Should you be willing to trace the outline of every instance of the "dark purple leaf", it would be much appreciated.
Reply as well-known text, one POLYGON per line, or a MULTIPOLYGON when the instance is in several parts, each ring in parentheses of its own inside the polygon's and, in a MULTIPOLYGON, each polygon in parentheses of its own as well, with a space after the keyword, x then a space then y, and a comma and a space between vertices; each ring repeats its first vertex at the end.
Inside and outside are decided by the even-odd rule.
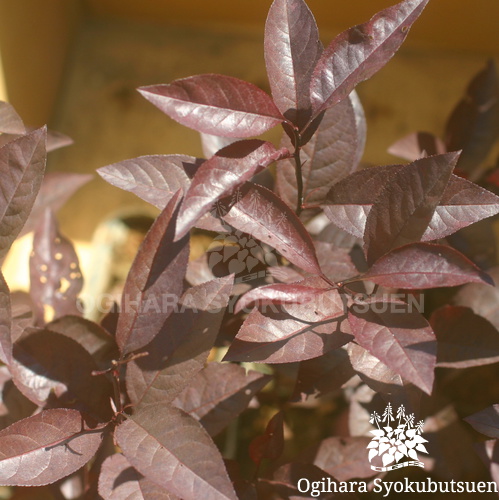
POLYGON ((305 401, 309 395, 313 395, 318 398, 333 391, 337 390, 352 377, 355 375, 346 350, 339 348, 330 351, 319 357, 301 362, 299 369, 296 383, 292 398, 293 401, 305 401))
MULTIPOLYGON (((416 132, 408 135, 397 141, 388 148, 388 152, 393 155, 403 158, 412 162, 423 157, 446 153, 447 150, 445 144, 436 136, 428 132, 416 132)), ((454 148, 451 150, 457 150, 461 148, 454 148)))
POLYGON ((71 474, 87 463, 94 455, 101 444, 102 430, 98 428, 79 411, 61 408, 45 410, 38 414, 15 423, 0 432, 0 484, 14 486, 38 486, 52 483, 71 474))
POLYGON ((122 454, 116 453, 106 459, 102 465, 99 480, 98 490, 101 497, 105 500, 121 500, 125 499, 144 500, 152 499, 165 500, 178 500, 176 496, 146 478, 136 470, 122 454))
POLYGON ((37 406, 27 399, 17 388, 12 381, 12 377, 7 366, 0 366, 0 429, 3 429, 15 422, 33 414, 37 407, 37 406))
MULTIPOLYGON (((317 130, 309 142, 302 147, 301 153, 303 188, 305 203, 311 205, 323 203, 326 195, 331 187, 356 169, 364 148, 365 140, 365 119, 362 107, 357 94, 353 93, 340 103, 326 112, 317 130)), ((278 193, 288 205, 295 208, 297 201, 297 189, 295 169, 295 161, 291 158, 282 161, 278 164, 276 180, 278 193)), ((292 146, 289 138, 285 134, 281 145, 291 150, 292 146)))
POLYGON ((311 76, 317 62, 323 50, 315 20, 309 8, 303 0, 275 0, 271 6, 268 15, 265 28, 265 39, 264 43, 266 68, 274 101, 281 112, 287 119, 300 129, 306 124, 311 115, 311 105, 309 91, 311 76))
POLYGON ((473 313, 471 309, 464 307, 443 306, 434 312, 430 321, 437 338, 437 365, 442 367, 459 368, 466 368, 499 362, 499 332, 485 319, 473 313))
POLYGON ((26 397, 39 406, 47 404, 78 409, 86 412, 102 420, 109 419, 112 415, 109 403, 112 392, 111 383, 103 376, 95 376, 91 374, 99 368, 88 352, 74 340, 63 335, 48 330, 30 329, 23 336, 13 347, 13 356, 11 367, 14 382, 19 389, 26 397))
POLYGON ((258 135, 281 123, 284 119, 268 94, 252 84, 236 78, 222 75, 210 74, 204 74, 177 80, 170 84, 142 87, 138 90, 144 97, 166 114, 183 125, 204 133, 227 137, 245 138, 258 135))
POLYGON ((5 134, 25 134, 26 130, 23 121, 16 111, 12 105, 4 101, 0 101, 0 133, 5 134))
POLYGON ((433 474, 446 480, 450 480, 455 477, 478 477, 484 473, 483 465, 473 451, 474 440, 467 425, 462 422, 461 416, 457 414, 453 404, 448 404, 437 413, 425 419, 424 436, 428 441, 425 445, 431 458, 431 468, 433 474), (466 460, 461 459, 466 455, 466 460))
POLYGON ((186 271, 189 252, 188 237, 184 238, 174 243, 175 224, 178 213, 177 203, 179 198, 178 192, 169 202, 152 226, 141 245, 133 263, 124 286, 121 305, 116 334, 116 339, 121 352, 125 355, 146 345, 154 338, 161 329, 165 321, 172 312, 183 291, 183 281, 186 271))
MULTIPOLYGON (((403 167, 399 165, 375 167, 356 172, 334 186, 328 194, 324 211, 330 220, 337 226, 358 238, 363 238, 367 217, 374 203, 392 176, 403 167)), ((462 178, 451 175, 449 182, 428 226, 420 240, 429 241, 445 237, 452 234, 456 231, 483 219, 499 213, 499 198, 488 191, 462 178)))
POLYGON ((12 353, 11 320, 11 306, 10 291, 1 271, 0 273, 0 361, 6 364, 10 364, 10 360, 12 353))
POLYGON ((272 143, 254 139, 252 140, 238 141, 220 150, 211 158, 202 164, 197 171, 183 200, 177 226, 176 234, 178 238, 184 236, 198 219, 210 210, 214 203, 223 197, 228 195, 241 185, 252 178, 254 174, 288 154, 288 149, 276 150, 272 143))
POLYGON ((387 63, 398 49, 406 37, 411 26, 419 16, 429 0, 405 0, 400 3, 379 12, 367 23, 353 27, 337 36, 324 51, 313 73, 310 90, 312 104, 314 108, 314 117, 319 115, 324 110, 335 105, 347 96, 357 84, 369 78, 387 63))
POLYGON ((55 213, 63 206, 74 193, 94 177, 90 174, 82 174, 59 172, 47 172, 44 177, 40 189, 36 198, 31 212, 19 236, 22 236, 35 229, 39 226, 47 208, 49 208, 55 213))
POLYGON ((361 277, 386 287, 410 289, 423 289, 441 287, 457 286, 466 283, 486 283, 493 286, 493 280, 458 251, 449 246, 426 243, 413 243, 393 250, 376 261, 368 271, 361 277))
POLYGON ((464 419, 467 422, 477 431, 490 437, 499 438, 499 403, 487 408, 464 419))
POLYGON ((189 384, 194 376, 203 368, 209 353, 219 332, 220 327, 232 290, 233 276, 227 276, 190 288, 179 301, 175 311, 168 319, 158 334, 149 345, 145 346, 144 351, 150 354, 127 364, 127 388, 131 401, 136 407, 153 403, 160 399, 164 402, 170 402, 189 384))
POLYGON ((332 437, 322 440, 320 444, 315 449, 308 452, 312 457, 312 463, 329 474, 339 481, 346 481, 357 478, 366 478, 371 477, 376 474, 371 468, 369 463, 366 459, 366 448, 370 441, 370 437, 364 437, 357 436, 353 437, 332 437))
POLYGON ((322 271, 327 278, 334 282, 338 282, 356 275, 358 274, 357 270, 351 256, 351 252, 347 249, 343 248, 339 248, 335 244, 319 241, 315 241, 316 254, 322 271))
MULTIPOLYGON (((64 335, 74 340, 91 354, 98 364, 105 363, 109 363, 109 360, 118 357, 117 348, 114 338, 104 328, 93 322, 78 316, 64 316, 53 321, 45 326, 47 329, 64 335)), ((102 366, 103 370, 106 367, 102 366)))
POLYGON ((379 258, 394 248, 410 243, 419 241, 423 236, 443 195, 453 169, 459 157, 457 152, 448 154, 424 158, 402 167, 389 178, 387 184, 381 191, 367 217, 364 235, 365 252, 368 264, 372 264, 379 258))
POLYGON ((234 364, 228 364, 210 363, 194 377, 189 385, 173 400, 173 404, 187 413, 198 419, 203 426, 211 436, 217 435, 234 419, 246 409, 252 397, 270 381, 272 377, 253 371, 246 372, 244 368, 234 364))
POLYGON ((457 167, 464 172, 471 173, 485 160, 491 148, 497 140, 499 133, 499 82, 496 68, 494 63, 491 59, 485 68, 476 75, 468 86, 465 97, 461 100, 453 111, 448 121, 446 129, 446 142, 448 150, 463 150, 457 167))
POLYGON ((236 201, 228 213, 222 217, 228 223, 240 231, 245 232, 276 249, 289 261, 304 270, 316 274, 321 273, 312 241, 310 236, 297 216, 283 201, 270 191, 256 184, 246 183, 236 194, 236 201))
POLYGON ((422 237, 422 241, 429 241, 446 237, 461 229, 481 220, 499 213, 499 197, 477 185, 460 177, 452 175, 450 181, 434 214, 428 227, 422 237))
POLYGON ((434 372, 437 348, 434 334, 425 318, 421 314, 402 302, 391 301, 381 302, 374 300, 352 306, 349 311, 348 320, 353 334, 357 343, 395 372, 427 393, 431 394, 434 378, 434 372))
POLYGON ((277 460, 282 455, 284 448, 284 425, 283 412, 279 410, 269 421, 263 434, 253 439, 249 446, 249 453, 252 460, 258 466, 263 459, 277 460))
POLYGON ((27 219, 39 190, 45 168, 46 158, 45 142, 46 138, 46 129, 42 128, 11 142, 0 149, 0 176, 2 189, 0 191, 0 259, 5 256, 12 243, 18 235, 27 219))
POLYGON ((158 403, 144 407, 117 427, 115 434, 117 442, 125 456, 134 467, 148 479, 185 500, 236 500, 236 496, 228 476, 220 453, 207 433, 195 419, 179 409, 162 403, 158 403))
POLYGON ((363 382, 369 386, 374 391, 381 394, 386 394, 392 396, 404 389, 404 383, 401 376, 396 373, 389 368, 381 361, 359 345, 352 342, 348 346, 348 352, 351 364, 353 368, 357 373, 363 382))
MULTIPOLYGON (((345 332, 341 321, 344 317, 345 312, 342 298, 336 289, 329 290, 325 289, 323 293, 315 295, 312 300, 304 304, 286 304, 281 306, 271 305, 262 309, 263 313, 255 309, 248 315, 224 359, 230 361, 251 361, 271 363, 284 363, 304 360, 317 357, 333 349, 340 347, 351 340, 351 336, 345 332)), ((308 284, 316 286, 322 281, 317 278, 312 280, 308 284)))
POLYGON ((253 289, 243 295, 238 301, 234 312, 237 313, 244 309, 248 308, 259 307, 260 305, 293 303, 300 304, 311 302, 315 296, 324 293, 324 288, 315 288, 306 286, 299 283, 291 284, 273 284, 253 289))
POLYGON ((81 315, 81 309, 77 298, 83 286, 83 280, 76 252, 71 242, 59 233, 56 219, 51 209, 46 209, 44 216, 34 233, 33 246, 33 251, 30 257, 30 293, 37 323, 42 324, 46 323, 57 317, 68 314, 81 315))
POLYGON ((140 198, 162 210, 179 189, 185 194, 190 186, 190 180, 185 168, 197 168, 203 161, 194 157, 183 155, 149 155, 127 160, 99 168, 97 171, 102 178, 109 183, 123 190, 132 192, 140 198))
POLYGON ((323 208, 326 215, 335 225, 357 238, 363 238, 367 216, 379 195, 391 177, 402 168, 400 164, 380 167, 372 167, 353 173, 333 186, 328 193, 323 208))

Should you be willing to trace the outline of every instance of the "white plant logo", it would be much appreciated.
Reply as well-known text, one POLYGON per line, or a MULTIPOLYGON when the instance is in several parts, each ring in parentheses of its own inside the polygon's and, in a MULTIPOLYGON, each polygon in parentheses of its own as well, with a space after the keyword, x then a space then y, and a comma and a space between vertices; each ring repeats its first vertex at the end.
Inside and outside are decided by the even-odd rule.
MULTIPOLYGON (((212 210, 211 214, 219 219, 227 233, 221 234, 214 238, 208 249, 208 265, 212 269, 221 262, 228 266, 229 273, 239 274, 245 271, 250 274, 260 262, 268 267, 277 265, 277 258, 272 249, 239 230, 237 230, 223 221, 221 217, 227 213, 230 207, 226 207, 223 203, 217 202, 212 210)), ((253 278, 260 277, 260 273, 254 273, 241 277, 240 275, 236 281, 248 281, 253 278)), ((238 199, 240 192, 236 191, 232 198, 230 205, 234 204, 238 199)))
POLYGON ((389 402, 382 416, 375 412, 371 414, 370 423, 376 425, 377 429, 370 431, 374 436, 367 447, 369 451, 368 459, 370 464, 375 457, 380 457, 383 467, 371 465, 371 469, 377 471, 387 471, 396 469, 407 466, 415 466, 424 467, 423 463, 419 461, 417 452, 428 453, 424 445, 428 441, 422 437, 422 433, 424 422, 420 421, 415 425, 415 417, 413 413, 406 414, 404 405, 400 405, 394 418, 392 406, 389 402), (408 458, 413 460, 400 462, 403 458, 408 458), (382 427, 379 423, 386 424, 382 427))

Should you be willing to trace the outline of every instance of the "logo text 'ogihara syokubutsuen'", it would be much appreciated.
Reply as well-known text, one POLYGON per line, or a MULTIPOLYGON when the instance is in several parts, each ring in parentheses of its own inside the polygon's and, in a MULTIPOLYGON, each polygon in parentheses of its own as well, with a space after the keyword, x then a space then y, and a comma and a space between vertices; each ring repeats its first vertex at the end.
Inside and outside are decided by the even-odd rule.
POLYGON ((422 420, 416 423, 414 413, 406 413, 404 405, 400 405, 395 414, 389 402, 381 416, 375 411, 371 415, 370 422, 378 428, 370 431, 373 437, 367 447, 369 451, 368 457, 372 470, 385 472, 408 466, 424 467, 423 463, 418 459, 418 452, 428 453, 423 443, 429 442, 421 436, 424 425, 422 420), (379 461, 381 465, 373 465, 372 460, 379 461))

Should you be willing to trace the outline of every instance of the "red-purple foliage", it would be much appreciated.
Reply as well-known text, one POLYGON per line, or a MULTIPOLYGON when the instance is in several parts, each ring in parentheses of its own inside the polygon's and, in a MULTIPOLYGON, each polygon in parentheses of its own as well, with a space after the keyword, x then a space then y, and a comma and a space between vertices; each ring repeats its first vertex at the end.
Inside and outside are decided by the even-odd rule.
MULTIPOLYGON (((78 298, 83 282, 75 249, 59 231, 54 213, 89 176, 44 173, 47 151, 70 143, 67 138, 42 129, 29 132, 12 106, 0 103, 0 257, 4 257, 17 236, 35 229, 30 268, 30 295, 12 294, 0 273, 0 347, 2 400, 0 426, 0 484, 18 487, 52 485, 53 498, 66 498, 62 484, 69 475, 83 484, 82 498, 124 499, 251 500, 306 498, 298 484, 299 479, 334 482, 381 477, 367 462, 369 414, 384 402, 415 412, 428 425, 429 475, 453 480, 488 477, 499 482, 499 391, 483 378, 499 375, 499 294, 493 280, 498 270, 481 268, 482 260, 468 243, 469 225, 499 214, 499 197, 484 187, 494 187, 497 169, 484 179, 481 164, 496 141, 499 124, 499 85, 492 61, 474 79, 448 121, 444 141, 422 131, 403 138, 389 149, 412 163, 359 169, 366 138, 366 121, 355 87, 383 67, 398 49, 429 0, 405 0, 376 14, 369 22, 346 30, 323 49, 314 17, 304 0, 273 0, 265 28, 264 53, 272 97, 250 83, 229 76, 205 74, 139 89, 142 95, 170 117, 201 133, 207 160, 185 155, 153 155, 122 161, 97 170, 104 180, 145 200, 161 210, 142 243, 124 284, 120 308, 102 319, 100 325, 85 318, 78 298), (188 263, 192 227, 218 231, 204 257, 188 263), (321 396, 327 402, 311 423, 307 440, 299 442, 295 410, 303 403, 315 408, 321 396), (280 124, 283 130, 280 147, 254 137, 280 124), (471 428, 494 439, 476 447, 486 467, 473 458, 472 441, 479 435, 471 428), (319 429, 320 412, 327 413, 326 433, 319 429)), ((49 490, 18 488, 22 498, 39 498, 49 490)), ((358 498, 352 492, 323 498, 358 498)), ((379 424, 381 417, 374 411, 371 423, 379 424)), ((389 428, 391 414, 383 417, 389 428)))

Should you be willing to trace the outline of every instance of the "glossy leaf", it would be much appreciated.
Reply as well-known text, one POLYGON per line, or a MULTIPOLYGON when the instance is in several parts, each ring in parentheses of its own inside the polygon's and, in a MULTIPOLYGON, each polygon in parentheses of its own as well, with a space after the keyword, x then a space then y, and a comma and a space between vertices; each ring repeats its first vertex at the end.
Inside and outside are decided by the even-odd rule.
POLYGON ((208 500, 236 500, 236 496, 224 466, 220 453, 207 433, 196 420, 180 409, 160 403, 144 407, 117 427, 115 434, 117 442, 129 462, 148 479, 185 500, 197 500, 201 498, 208 500))
POLYGON ((352 306, 349 311, 348 320, 353 334, 358 344, 384 363, 392 370, 427 393, 431 394, 434 378, 434 371, 436 360, 436 344, 435 337, 428 323, 422 315, 405 304, 393 301, 381 302, 374 300, 361 305, 352 306))
POLYGON ((77 255, 73 246, 70 241, 60 234, 55 216, 50 209, 46 209, 44 216, 34 233, 33 244, 33 251, 30 257, 30 293, 34 308, 35 316, 39 324, 47 323, 56 317, 68 314, 81 315, 81 306, 76 302, 83 286, 83 280, 77 255))
POLYGON ((398 49, 407 36, 410 27, 419 16, 429 0, 404 0, 398 4, 383 10, 378 13, 367 23, 353 27, 337 36, 324 51, 315 68, 310 87, 312 104, 314 108, 314 116, 344 99, 354 88, 357 84, 369 78, 386 64, 398 49))
POLYGON ((189 250, 187 237, 174 243, 175 224, 178 212, 177 202, 179 197, 178 192, 168 203, 147 234, 139 250, 133 263, 124 286, 120 313, 117 326, 116 339, 121 352, 125 355, 146 345, 156 336, 161 329, 165 321, 172 312, 183 290, 183 279, 186 272, 189 250))
POLYGON ((256 309, 251 312, 244 322, 224 359, 230 361, 251 361, 271 363, 284 363, 304 360, 317 357, 329 351, 342 346, 351 340, 351 336, 343 331, 341 321, 344 317, 344 307, 342 299, 337 290, 333 289, 314 296, 313 300, 303 304, 287 304, 280 306, 273 305, 266 308, 263 313, 256 309))
POLYGON ((257 437, 250 443, 249 450, 250 457, 257 466, 263 459, 277 460, 282 454, 284 450, 284 420, 282 411, 280 411, 271 418, 266 426, 265 433, 257 437))
POLYGON ((393 401, 394 396, 402 390, 404 390, 404 383, 401 376, 396 373, 389 368, 381 361, 359 345, 352 342, 348 346, 348 352, 352 367, 357 373, 361 380, 375 392, 385 395, 389 395, 391 401, 393 401))
POLYGON ((322 396, 338 389, 351 378, 355 375, 347 353, 345 349, 334 349, 319 357, 304 361, 300 363, 297 379, 292 398, 293 401, 304 401, 308 395, 314 395, 318 398, 322 396))
POLYGON ((81 413, 75 410, 65 409, 51 409, 19 421, 0 432, 0 484, 14 486, 37 486, 52 483, 71 474, 87 463, 94 455, 101 444, 102 430, 98 428, 81 413))
POLYGON ((499 405, 496 404, 463 419, 470 424, 477 431, 490 437, 498 439, 499 437, 499 405))
MULTIPOLYGON (((398 165, 371 168, 356 172, 334 186, 328 194, 324 211, 330 220, 340 228, 359 238, 364 234, 367 217, 374 203, 391 177, 403 167, 398 165)), ((483 219, 499 213, 499 198, 495 195, 477 185, 451 174, 449 182, 427 228, 421 238, 422 242, 446 237, 463 228, 483 219)))
POLYGON ((348 250, 344 248, 338 248, 338 246, 332 243, 328 243, 316 240, 315 242, 316 254, 321 268, 324 274, 330 281, 338 282, 357 275, 358 271, 352 259, 352 250, 348 250))
POLYGON ((11 323, 11 306, 10 291, 1 271, 0 274, 0 360, 5 364, 9 365, 12 352, 11 323))
POLYGON ((234 364, 210 363, 194 377, 189 385, 173 400, 173 404, 187 413, 198 419, 209 434, 214 437, 219 433, 248 406, 252 397, 270 381, 272 377, 253 371, 246 372, 244 368, 234 364))
POLYGON ((304 286, 297 282, 292 284, 273 284, 253 289, 243 295, 238 301, 234 312, 236 313, 247 308, 257 307, 261 305, 270 304, 279 304, 294 303, 301 304, 311 302, 315 296, 324 293, 324 288, 315 288, 304 286))
POLYGON ((353 173, 333 186, 327 194, 322 208, 329 219, 337 226, 357 238, 363 238, 367 217, 374 203, 387 183, 402 167, 400 164, 380 167, 372 167, 353 173))
POLYGON ((133 193, 140 198, 158 208, 163 210, 172 197, 180 190, 185 194, 190 186, 189 176, 186 172, 186 168, 191 169, 197 168, 202 162, 194 157, 183 155, 150 155, 123 161, 99 168, 97 172, 105 181, 119 188, 133 193))
POLYGON ((203 368, 212 347, 219 332, 220 327, 232 290, 233 276, 229 276, 195 286, 186 291, 177 306, 176 310, 168 319, 152 342, 143 349, 149 355, 127 364, 127 390, 133 404, 137 407, 153 403, 160 399, 165 402, 170 402, 189 384, 194 376, 203 368))
POLYGON ((94 376, 92 372, 97 371, 98 367, 88 352, 74 340, 58 333, 47 330, 30 329, 14 346, 11 370, 15 384, 26 397, 39 406, 46 404, 78 409, 90 414, 97 418, 104 420, 111 418, 111 410, 109 403, 112 392, 112 386, 108 379, 103 376, 94 376))
POLYGON ((443 195, 453 169, 459 156, 456 152, 449 154, 420 159, 411 164, 404 166, 391 176, 385 187, 381 191, 367 217, 364 235, 364 246, 368 264, 372 264, 379 258, 391 250, 405 244, 419 241, 423 236, 443 195))
POLYGON ((254 139, 255 140, 238 141, 222 149, 199 167, 183 200, 177 226, 177 238, 184 236, 198 219, 203 215, 208 212, 216 201, 229 194, 244 183, 252 178, 254 174, 261 170, 273 162, 288 154, 287 149, 276 150, 272 143, 254 139))
POLYGON ((23 121, 16 111, 12 105, 4 101, 0 101, 0 133, 5 134, 25 134, 26 130, 23 121))
POLYGON ((492 278, 482 271, 463 255, 449 246, 426 243, 413 243, 393 250, 376 261, 370 269, 361 277, 386 287, 410 289, 421 289, 456 286, 466 283, 486 283, 493 286, 492 278))
POLYGON ((5 256, 12 243, 18 235, 27 219, 33 205, 40 186, 45 168, 46 158, 45 142, 46 138, 46 129, 42 128, 9 143, 0 149, 0 176, 2 188, 0 192, 0 259, 5 256))
POLYGON ((36 198, 31 212, 19 236, 22 236, 35 229, 39 226, 47 208, 49 208, 55 213, 64 205, 75 192, 90 181, 94 177, 89 174, 81 174, 61 172, 47 172, 44 177, 40 189, 36 198))
POLYGON ((311 238, 301 222, 296 215, 283 201, 270 191, 256 184, 246 183, 236 194, 236 200, 229 212, 223 216, 224 221, 241 231, 249 234, 279 251, 287 260, 306 271, 316 274, 321 273, 311 238))
POLYGON ((179 498, 158 485, 147 479, 135 469, 131 465, 124 455, 117 453, 106 459, 102 465, 99 477, 98 491, 101 497, 105 500, 121 500, 125 499, 144 500, 152 499, 165 500, 175 500, 179 498))
POLYGON ((284 119, 268 94, 252 84, 236 78, 222 75, 205 74, 193 76, 175 81, 170 84, 142 87, 138 90, 144 97, 166 114, 183 125, 204 133, 228 137, 237 137, 242 138, 256 136, 281 123, 284 119))
POLYGON ((302 128, 307 122, 311 115, 311 105, 309 91, 311 76, 317 62, 323 50, 315 20, 309 8, 303 0, 275 0, 271 5, 266 22, 264 47, 267 72, 274 101, 282 114, 298 128, 302 128))
MULTIPOLYGON (((445 144, 436 136, 428 132, 418 132, 416 133, 412 133, 397 141, 388 148, 388 152, 393 155, 403 158, 412 162, 423 157, 439 154, 444 154, 447 150, 445 144)), ((454 148, 450 150, 457 150, 461 148, 454 148)))
POLYGON ((458 167, 462 171, 471 173, 485 160, 491 148, 497 140, 499 133, 499 80, 494 62, 490 60, 485 68, 476 75, 467 88, 465 97, 461 100, 453 111, 447 123, 445 137, 448 150, 463 150, 458 167))
POLYGON ((430 321, 437 338, 438 346, 438 354, 437 358, 438 366, 452 368, 466 368, 499 362, 499 332, 485 319, 473 313, 471 309, 463 307, 444 306, 434 311, 430 321))
MULTIPOLYGON (((359 99, 356 93, 352 92, 348 97, 331 109, 327 110, 317 130, 310 140, 301 148, 302 175, 305 204, 312 205, 323 203, 326 195, 331 187, 356 169, 362 155, 365 143, 365 135, 366 129, 364 113, 359 99)), ((295 169, 295 163, 293 159, 284 160, 278 164, 276 181, 279 195, 292 207, 296 207, 297 195, 297 189, 295 169)), ((285 134, 281 145, 291 150, 291 141, 285 134)))

